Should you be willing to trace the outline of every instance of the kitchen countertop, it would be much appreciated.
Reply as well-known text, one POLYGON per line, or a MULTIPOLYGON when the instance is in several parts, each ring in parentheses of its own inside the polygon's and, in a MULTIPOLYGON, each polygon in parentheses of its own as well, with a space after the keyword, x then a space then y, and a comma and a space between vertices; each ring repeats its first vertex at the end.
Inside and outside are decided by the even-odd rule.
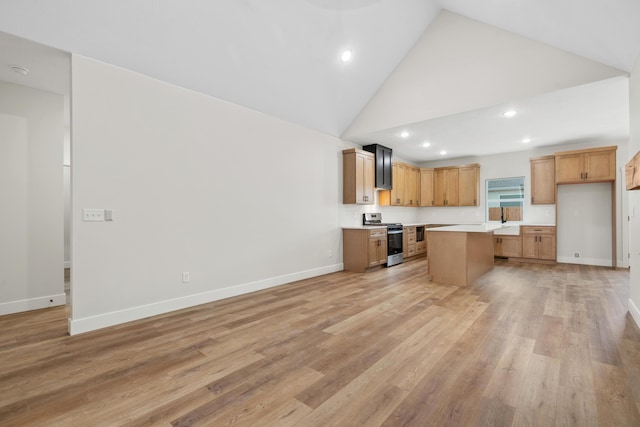
POLYGON ((370 226, 357 225, 355 226, 344 226, 342 227, 343 231, 345 229, 363 230, 365 229, 369 230, 374 229, 385 229, 388 227, 384 226, 378 226, 380 225, 370 226))
POLYGON ((427 231, 432 232, 456 232, 479 233, 486 233, 503 228, 502 224, 492 224, 484 223, 482 224, 474 224, 454 225, 450 226, 436 227, 432 229, 428 229, 427 231))
MULTIPOLYGON (((468 230, 458 229, 453 229, 450 227, 471 227, 474 231, 468 231, 469 232, 485 232, 498 230, 499 234, 515 234, 519 234, 519 228, 523 226, 551 226, 555 228, 556 224, 526 223, 520 223, 514 224, 509 222, 502 224, 498 223, 468 224, 460 224, 456 225, 446 224, 437 224, 421 222, 417 223, 401 223, 401 225, 405 227, 420 226, 427 226, 426 230, 433 231, 437 229, 440 231, 466 231, 468 230), (489 227, 484 229, 478 228, 481 227, 489 227), (501 233, 499 230, 505 230, 501 233), (512 229, 508 231, 507 229, 512 229)), ((357 225, 353 226, 342 226, 341 229, 353 229, 357 230, 366 229, 375 229, 386 228, 386 226, 370 226, 357 225)))

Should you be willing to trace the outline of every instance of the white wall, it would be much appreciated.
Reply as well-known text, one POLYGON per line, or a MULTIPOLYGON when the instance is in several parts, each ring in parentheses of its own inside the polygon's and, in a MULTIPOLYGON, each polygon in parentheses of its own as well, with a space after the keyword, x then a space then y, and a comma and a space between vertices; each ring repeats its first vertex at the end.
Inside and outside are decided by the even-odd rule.
POLYGON ((0 201, 0 311, 0 315, 64 304, 63 250, 62 159, 63 124, 63 96, 8 83, 0 82, 0 201))
POLYGON ((64 262, 65 268, 70 268, 71 252, 71 241, 70 237, 71 229, 71 160, 70 137, 70 128, 66 126, 64 131, 63 154, 63 181, 64 225, 64 262))
POLYGON ((606 266, 612 266, 612 256, 611 233, 612 228, 611 195, 612 189, 610 183, 591 183, 593 184, 569 185, 562 185, 558 187, 557 245, 557 262, 606 266), (575 253, 579 253, 579 257, 575 258, 575 253))
MULTIPOLYGON (((439 224, 479 223, 486 221, 485 208, 486 204, 485 189, 487 179, 525 176, 525 192, 524 223, 540 225, 556 225, 556 206, 560 209, 570 208, 570 204, 548 205, 531 205, 531 191, 530 158, 552 154, 556 152, 596 147, 605 145, 596 143, 580 143, 536 148, 531 150, 486 156, 453 159, 423 163, 421 167, 436 167, 476 163, 480 164, 480 207, 431 207, 419 209, 420 222, 439 224)), ((617 266, 627 266, 626 250, 629 241, 626 231, 626 213, 623 209, 626 204, 626 192, 622 191, 624 183, 621 171, 624 167, 628 144, 627 140, 607 145, 618 145, 617 156, 616 204, 617 222, 617 266)), ((600 233, 600 228, 588 227, 589 224, 580 222, 586 228, 572 232, 562 231, 561 237, 563 241, 571 242, 580 239, 594 240, 600 233)), ((593 186, 592 188, 581 190, 589 200, 602 200, 602 194, 593 186)), ((575 252, 567 246, 566 253, 559 250, 566 250, 559 245, 558 260, 565 260, 575 252)), ((611 198, 607 198, 604 202, 610 215, 611 198)), ((588 259, 581 259, 581 263, 594 263, 588 259)), ((612 241, 609 232, 608 242, 612 241)), ((603 255, 598 252, 598 258, 603 255)), ((588 253, 591 249, 585 249, 588 253)))
POLYGON ((72 59, 72 230, 72 296, 71 333, 77 333, 246 292, 342 269, 341 221, 344 215, 342 204, 342 149, 351 146, 339 140, 235 105, 76 55, 72 59), (114 222, 82 222, 82 208, 113 208, 114 222), (184 271, 190 272, 190 284, 180 283, 184 271))
MULTIPOLYGON (((629 230, 628 234, 629 238, 630 270, 630 299, 629 310, 635 320, 636 324, 640 325, 640 191, 628 191, 628 200, 629 230)), ((630 76, 630 140, 628 154, 625 161, 627 161, 636 153, 640 150, 640 58, 639 58, 630 76)))

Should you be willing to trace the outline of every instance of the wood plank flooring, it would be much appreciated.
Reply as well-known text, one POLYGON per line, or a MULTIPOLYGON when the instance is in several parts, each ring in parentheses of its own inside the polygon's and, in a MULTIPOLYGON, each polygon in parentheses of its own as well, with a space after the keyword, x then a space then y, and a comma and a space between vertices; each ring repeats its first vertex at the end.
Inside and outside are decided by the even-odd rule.
POLYGON ((498 261, 494 269, 467 288, 427 282, 425 260, 419 260, 365 274, 341 272, 73 337, 66 336, 66 309, 56 308, 0 317, 0 426, 156 426, 476 426, 640 426, 640 333, 626 311, 629 272, 605 268, 560 264, 556 266, 498 261))

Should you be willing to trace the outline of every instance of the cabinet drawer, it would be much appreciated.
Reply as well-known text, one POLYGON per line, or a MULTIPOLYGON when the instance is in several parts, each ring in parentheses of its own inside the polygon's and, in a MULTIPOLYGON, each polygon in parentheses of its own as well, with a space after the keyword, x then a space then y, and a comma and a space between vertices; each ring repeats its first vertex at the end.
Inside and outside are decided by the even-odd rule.
POLYGON ((415 237, 416 232, 416 228, 414 227, 404 227, 404 232, 408 235, 414 235, 415 237))
POLYGON ((414 244, 416 243, 416 239, 415 235, 410 235, 407 237, 407 241, 409 245, 414 244))
POLYGON ((373 238, 386 237, 387 235, 387 230, 385 229, 372 229, 374 230, 370 230, 369 238, 373 238))
POLYGON ((534 234, 539 235, 543 234, 548 235, 556 235, 556 226, 521 226, 521 234, 534 234))

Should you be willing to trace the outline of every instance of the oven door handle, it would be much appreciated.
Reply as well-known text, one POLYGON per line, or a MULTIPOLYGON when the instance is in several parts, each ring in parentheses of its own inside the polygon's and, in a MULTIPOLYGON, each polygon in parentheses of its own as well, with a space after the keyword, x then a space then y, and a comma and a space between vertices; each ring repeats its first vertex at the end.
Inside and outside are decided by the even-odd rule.
POLYGON ((401 234, 404 232, 400 230, 401 231, 388 231, 387 234, 401 234))

